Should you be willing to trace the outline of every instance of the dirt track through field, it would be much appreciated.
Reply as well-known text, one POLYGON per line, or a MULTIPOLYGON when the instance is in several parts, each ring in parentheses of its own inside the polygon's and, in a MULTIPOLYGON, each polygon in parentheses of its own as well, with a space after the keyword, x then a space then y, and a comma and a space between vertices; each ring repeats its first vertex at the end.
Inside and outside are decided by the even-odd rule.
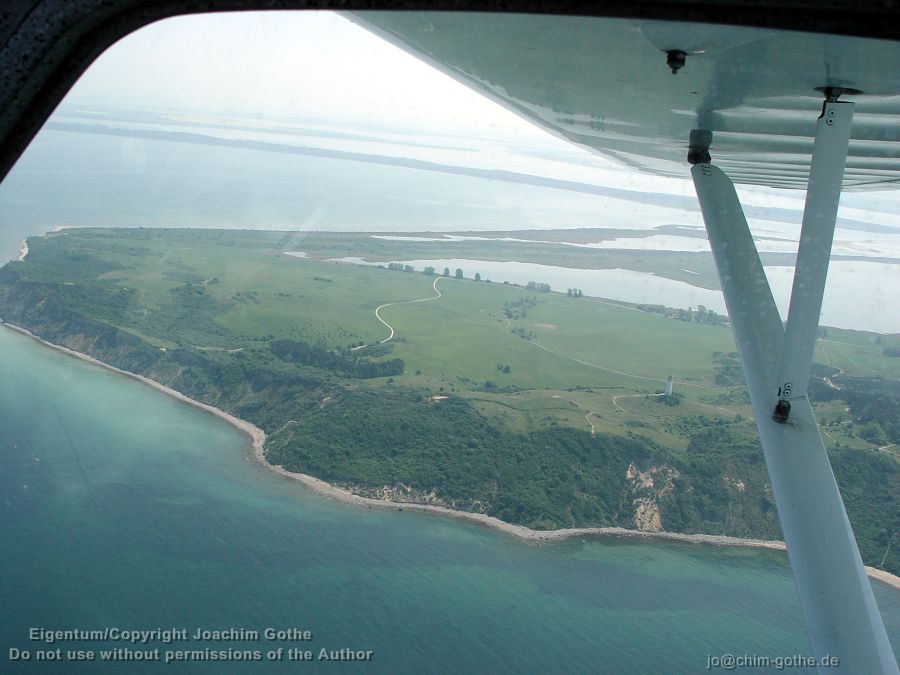
MULTIPOLYGON (((387 303, 378 306, 375 310, 375 317, 385 326, 389 329, 390 333, 387 338, 381 340, 376 344, 383 344, 388 342, 395 337, 395 329, 380 316, 380 311, 385 308, 398 305, 418 303, 435 300, 442 297, 442 293, 437 287, 437 283, 446 277, 436 277, 433 283, 432 287, 437 295, 417 299, 387 303)), ((354 351, 365 348, 370 345, 362 345, 351 349, 354 351)))

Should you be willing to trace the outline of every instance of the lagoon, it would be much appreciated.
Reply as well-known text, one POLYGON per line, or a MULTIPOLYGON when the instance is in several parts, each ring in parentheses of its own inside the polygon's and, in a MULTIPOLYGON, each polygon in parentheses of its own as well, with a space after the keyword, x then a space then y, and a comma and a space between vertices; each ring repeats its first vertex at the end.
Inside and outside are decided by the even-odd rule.
MULTIPOLYGON (((585 295, 633 303, 662 304, 672 307, 696 307, 699 303, 718 312, 725 313, 724 301, 720 292, 696 287, 686 283, 647 273, 623 269, 583 269, 510 261, 494 261, 463 259, 433 259, 429 260, 402 260, 401 264, 413 266, 418 271, 429 265, 439 271, 448 266, 452 273, 458 268, 462 269, 466 278, 471 278, 478 272, 482 279, 497 283, 508 282, 512 284, 525 285, 530 281, 549 284, 553 290, 558 291, 575 287, 581 289, 585 295)), ((366 265, 385 265, 381 262, 369 262, 357 257, 343 257, 335 261, 366 265)))
MULTIPOLYGON (((461 267, 466 278, 472 278, 477 271, 483 280, 523 285, 531 281, 549 284, 555 292, 569 288, 580 288, 585 295, 638 304, 660 304, 677 308, 704 306, 722 314, 727 314, 722 293, 646 272, 621 269, 583 269, 509 261, 495 261, 464 259, 419 259, 396 261, 422 271, 428 265, 439 271, 446 267, 453 271, 461 267)), ((863 261, 831 261, 822 309, 821 325, 841 328, 887 333, 900 333, 900 314, 896 311, 900 298, 900 266, 886 263, 863 261)), ((794 268, 786 266, 769 266, 765 269, 774 298, 782 318, 787 318, 794 268)), ((387 264, 354 257, 342 257, 334 261, 370 266, 387 264)), ((298 252, 286 254, 302 257, 298 252)))

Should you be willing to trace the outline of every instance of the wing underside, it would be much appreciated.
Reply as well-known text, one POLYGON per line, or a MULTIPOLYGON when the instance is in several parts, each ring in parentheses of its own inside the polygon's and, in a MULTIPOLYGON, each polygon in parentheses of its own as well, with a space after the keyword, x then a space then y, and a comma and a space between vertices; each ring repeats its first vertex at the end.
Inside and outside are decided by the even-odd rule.
POLYGON ((549 131, 587 149, 646 172, 685 178, 689 134, 694 128, 712 132, 715 163, 738 183, 805 189, 816 122, 824 97, 817 87, 832 86, 863 92, 849 97, 856 105, 844 190, 900 189, 900 45, 886 41, 792 32, 694 24, 555 16, 412 12, 370 12, 351 15, 351 19, 549 131), (666 64, 669 49, 686 52, 685 65, 674 75, 666 64))

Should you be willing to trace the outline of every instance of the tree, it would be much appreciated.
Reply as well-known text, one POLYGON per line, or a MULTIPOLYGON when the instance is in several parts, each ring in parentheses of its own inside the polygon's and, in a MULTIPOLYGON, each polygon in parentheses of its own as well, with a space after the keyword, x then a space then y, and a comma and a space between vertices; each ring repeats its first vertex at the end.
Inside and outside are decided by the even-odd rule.
POLYGON ((873 444, 880 446, 888 444, 889 440, 883 428, 876 421, 869 421, 859 430, 859 436, 873 444))
POLYGON ((450 276, 450 272, 449 267, 445 267, 443 271, 443 275, 444 277, 448 277, 450 276))
POLYGON ((461 268, 457 268, 455 272, 455 278, 458 279, 462 279, 463 277, 463 271, 461 268))
POLYGON ((435 268, 430 266, 426 266, 423 271, 424 274, 429 276, 433 276, 435 273, 435 268))
POLYGON ((480 281, 481 279, 481 274, 476 272, 474 276, 475 281, 480 281))
POLYGON ((573 289, 569 288, 568 290, 567 288, 567 295, 568 297, 572 297, 573 295, 573 289))

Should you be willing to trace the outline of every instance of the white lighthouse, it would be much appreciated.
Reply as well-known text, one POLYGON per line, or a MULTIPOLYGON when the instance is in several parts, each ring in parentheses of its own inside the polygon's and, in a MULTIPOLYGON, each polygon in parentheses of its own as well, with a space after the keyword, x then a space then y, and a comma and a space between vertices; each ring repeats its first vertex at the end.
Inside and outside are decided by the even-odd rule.
POLYGON ((669 374, 666 381, 665 390, 665 396, 668 397, 672 396, 673 392, 673 378, 672 374, 669 374))

